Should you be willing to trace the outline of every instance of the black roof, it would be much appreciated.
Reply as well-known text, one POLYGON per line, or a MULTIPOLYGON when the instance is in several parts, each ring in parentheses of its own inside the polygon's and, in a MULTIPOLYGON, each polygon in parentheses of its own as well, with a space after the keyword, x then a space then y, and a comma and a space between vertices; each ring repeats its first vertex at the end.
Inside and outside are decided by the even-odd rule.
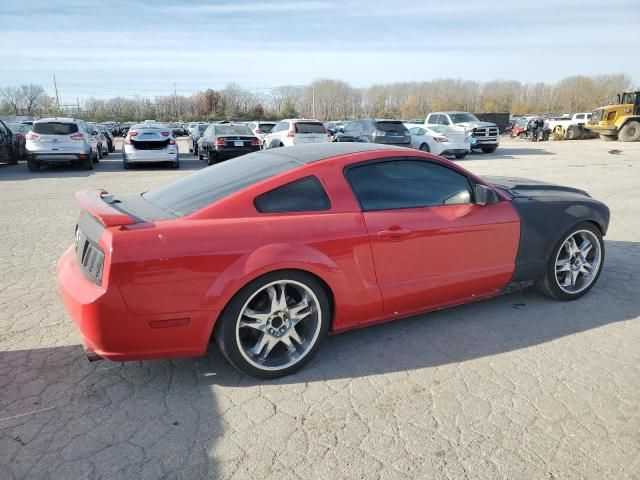
POLYGON ((273 156, 279 156, 294 160, 307 164, 312 163, 336 156, 356 153, 369 151, 396 150, 400 152, 407 150, 403 147, 388 145, 371 143, 351 142, 332 142, 328 143, 323 143, 300 145, 270 149, 263 153, 273 156))

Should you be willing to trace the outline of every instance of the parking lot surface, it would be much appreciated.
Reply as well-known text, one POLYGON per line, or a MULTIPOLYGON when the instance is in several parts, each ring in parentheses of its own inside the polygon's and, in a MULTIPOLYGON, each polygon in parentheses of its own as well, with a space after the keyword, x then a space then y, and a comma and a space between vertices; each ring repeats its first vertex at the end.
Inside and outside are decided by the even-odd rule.
POLYGON ((205 166, 189 153, 181 139, 181 169, 145 168, 123 171, 118 152, 104 159, 93 171, 59 168, 29 174, 23 161, 18 166, 0 166, 0 478, 112 479, 157 478, 336 478, 397 479, 411 478, 612 479, 640 478, 640 145, 596 140, 534 143, 505 139, 496 154, 473 154, 460 163, 477 174, 528 177, 582 188, 609 205, 612 216, 604 270, 596 287, 585 298, 569 303, 555 302, 530 291, 330 337, 310 364, 294 375, 277 381, 255 381, 232 370, 212 344, 205 358, 124 363, 87 363, 76 331, 59 300, 55 282, 55 262, 72 240, 77 212, 72 193, 82 188, 99 187, 115 192, 136 192, 155 187, 205 166))

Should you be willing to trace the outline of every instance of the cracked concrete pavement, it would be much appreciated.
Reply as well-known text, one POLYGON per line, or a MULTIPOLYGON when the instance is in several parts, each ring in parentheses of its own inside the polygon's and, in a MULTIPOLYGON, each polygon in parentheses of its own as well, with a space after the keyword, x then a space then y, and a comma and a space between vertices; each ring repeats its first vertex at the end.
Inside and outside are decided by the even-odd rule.
POLYGON ((386 479, 426 478, 521 479, 561 478, 640 479, 640 145, 591 141, 531 143, 506 139, 496 155, 473 154, 461 163, 475 173, 529 177, 583 188, 609 205, 612 213, 604 273, 591 293, 575 303, 558 303, 528 291, 328 338, 315 359, 298 374, 276 381, 259 382, 235 373, 212 345, 205 358, 124 363, 87 363, 76 331, 58 298, 54 275, 57 258, 71 242, 77 212, 72 193, 85 187, 103 187, 111 191, 130 192, 155 187, 203 166, 186 153, 180 171, 155 168, 124 171, 114 153, 91 172, 52 168, 32 175, 23 164, 0 167, 0 479, 262 478, 266 479, 349 478, 386 479))

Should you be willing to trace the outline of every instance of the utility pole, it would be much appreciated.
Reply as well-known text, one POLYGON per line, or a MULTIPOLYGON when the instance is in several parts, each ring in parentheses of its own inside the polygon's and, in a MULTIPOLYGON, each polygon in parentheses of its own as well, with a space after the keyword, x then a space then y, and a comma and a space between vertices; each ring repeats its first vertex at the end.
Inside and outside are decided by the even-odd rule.
POLYGON ((174 120, 178 120, 178 109, 177 96, 176 83, 173 83, 174 89, 174 108, 176 119, 174 120))
POLYGON ((55 73, 53 76, 54 87, 56 96, 56 101, 57 109, 60 110, 60 106, 59 95, 56 80, 55 73))

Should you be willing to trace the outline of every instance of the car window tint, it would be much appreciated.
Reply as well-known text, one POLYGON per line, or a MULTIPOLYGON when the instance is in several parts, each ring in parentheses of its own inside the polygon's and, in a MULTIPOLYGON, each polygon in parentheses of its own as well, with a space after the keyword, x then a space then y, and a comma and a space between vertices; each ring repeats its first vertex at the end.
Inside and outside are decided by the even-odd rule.
POLYGON ((296 133, 303 134, 326 134, 326 130, 323 124, 319 122, 298 122, 294 125, 296 125, 296 133))
POLYGON ((257 127, 264 133, 270 133, 274 127, 276 125, 274 124, 261 124, 257 127))
POLYGON ((301 163, 293 159, 281 156, 271 155, 265 152, 257 152, 248 154, 217 164, 181 178, 155 190, 148 192, 143 195, 147 201, 178 216, 184 216, 201 209, 219 200, 254 184, 288 170, 298 167, 301 163))
POLYGON ((402 122, 380 121, 376 123, 376 129, 380 131, 386 132, 403 133, 403 134, 407 132, 407 129, 402 122))
POLYGON ((262 213, 321 211, 330 209, 330 202, 327 194, 322 185, 316 177, 311 176, 287 184, 256 197, 254 201, 257 210, 262 213))
POLYGON ((366 164, 349 168, 346 173, 347 178, 361 206, 364 211, 382 210, 471 203, 471 189, 467 177, 446 167, 430 162, 415 160, 393 160, 366 164))
POLYGON ((32 129, 34 133, 48 135, 67 135, 72 134, 78 132, 78 125, 75 123, 49 122, 44 123, 34 123, 33 127, 32 129))

